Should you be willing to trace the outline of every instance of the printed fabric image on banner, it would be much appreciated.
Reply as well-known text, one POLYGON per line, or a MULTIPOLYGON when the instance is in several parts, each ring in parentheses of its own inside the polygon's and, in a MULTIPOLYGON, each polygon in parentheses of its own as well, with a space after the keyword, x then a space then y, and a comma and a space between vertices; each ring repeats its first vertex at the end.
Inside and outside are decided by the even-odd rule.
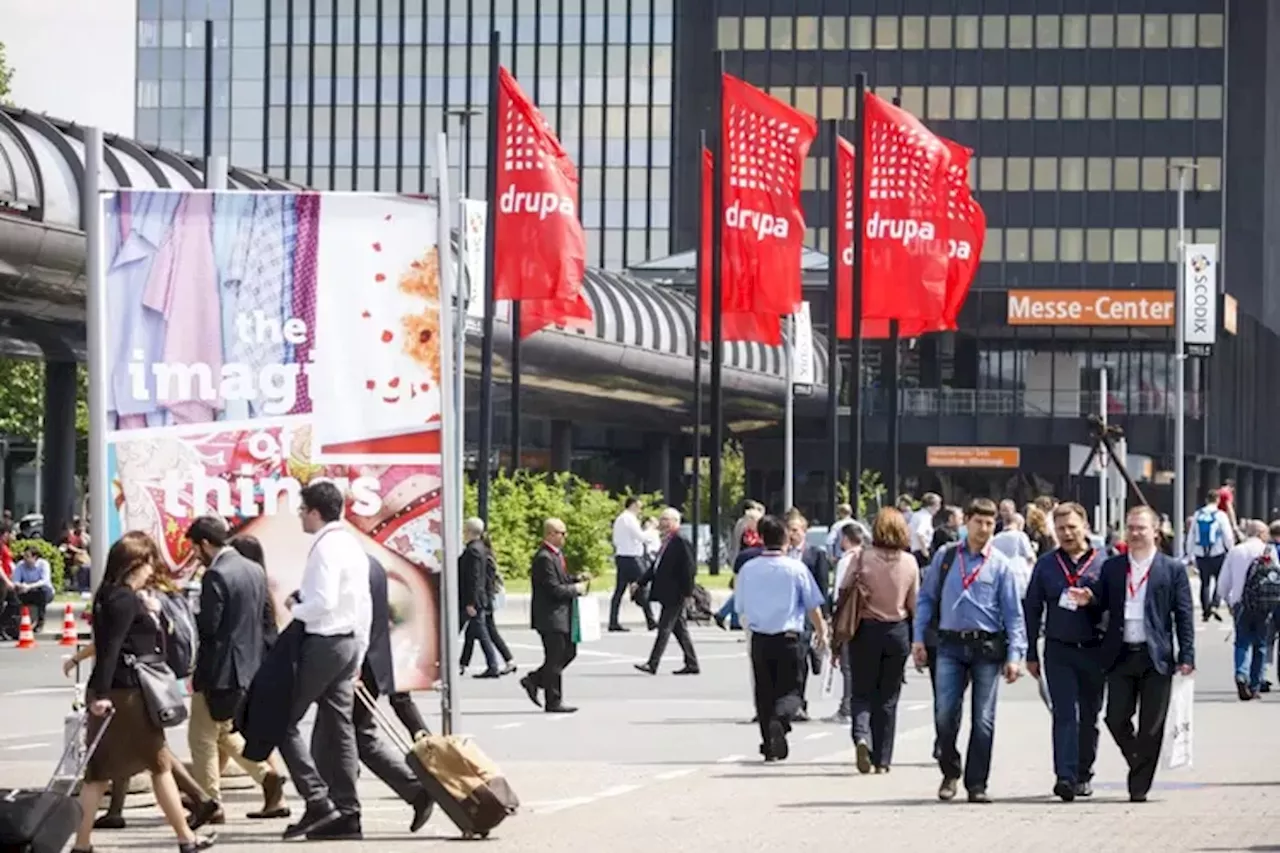
POLYGON ((141 530, 155 537, 174 577, 191 577, 199 567, 184 533, 194 517, 210 514, 225 518, 235 534, 253 535, 263 546, 269 587, 281 620, 290 618, 283 602, 299 585, 312 540, 297 519, 298 493, 309 482, 321 478, 334 480, 348 495, 345 520, 368 554, 380 562, 388 574, 388 596, 396 683, 402 689, 429 689, 439 677, 439 574, 442 551, 442 483, 439 465, 318 465, 313 461, 311 428, 306 417, 291 417, 239 429, 189 427, 116 434, 110 448, 114 516, 111 530, 141 530))
POLYGON ((317 284, 316 360, 313 404, 317 458, 326 463, 413 462, 426 458, 438 460, 440 445, 442 337, 440 327, 442 302, 448 304, 453 286, 442 287, 435 206, 431 202, 391 196, 326 194, 320 196, 317 284))
POLYGON ((122 190, 104 198, 105 255, 108 313, 107 323, 109 424, 119 430, 241 420, 311 412, 307 381, 315 315, 318 200, 311 194, 122 190))

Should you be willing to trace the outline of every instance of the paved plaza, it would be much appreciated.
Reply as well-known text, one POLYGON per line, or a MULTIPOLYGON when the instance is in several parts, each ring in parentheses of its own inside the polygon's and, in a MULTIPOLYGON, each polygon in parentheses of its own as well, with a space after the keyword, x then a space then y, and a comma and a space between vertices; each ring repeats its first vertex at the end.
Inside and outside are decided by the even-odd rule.
MULTIPOLYGON (((484 844, 493 852, 682 850, 771 851, 847 839, 877 850, 919 849, 944 841, 949 853, 1041 848, 1048 842, 1055 851, 1220 851, 1280 850, 1280 698, 1239 704, 1231 683, 1229 625, 1200 625, 1194 770, 1160 771, 1149 804, 1128 804, 1122 760, 1104 731, 1094 800, 1063 804, 1052 798, 1048 714, 1029 679, 1001 691, 990 807, 935 801, 938 773, 929 756, 932 734, 928 679, 911 671, 900 709, 898 747, 890 776, 857 776, 846 727, 817 721, 795 727, 790 761, 765 767, 757 756, 758 734, 751 719, 745 651, 738 634, 695 628, 704 674, 694 678, 672 677, 679 651, 670 650, 659 677, 643 676, 631 667, 646 655, 651 635, 641 630, 584 646, 566 678, 567 701, 582 708, 575 716, 544 715, 531 706, 511 677, 498 682, 463 680, 463 725, 505 769, 525 806, 484 844)), ((59 675, 60 648, 45 642, 34 652, 0 651, 0 785, 41 783, 57 758, 70 691, 59 675)), ((406 834, 411 811, 376 780, 363 779, 365 843, 306 844, 307 849, 411 850, 448 844, 458 833, 439 815, 417 837, 406 834)), ((258 851, 277 841, 284 822, 260 823, 241 819, 259 803, 256 791, 235 783, 225 795, 229 823, 219 829, 218 851, 258 851)), ((98 851, 170 849, 175 845, 147 794, 131 798, 127 831, 95 833, 98 851)), ((535 634, 508 628, 506 634, 523 672, 541 659, 535 634)), ((816 678, 809 691, 815 719, 834 710, 835 697, 822 697, 816 678)), ((186 755, 185 728, 171 733, 176 752, 186 755)), ((417 696, 424 710, 435 711, 433 695, 417 696)))

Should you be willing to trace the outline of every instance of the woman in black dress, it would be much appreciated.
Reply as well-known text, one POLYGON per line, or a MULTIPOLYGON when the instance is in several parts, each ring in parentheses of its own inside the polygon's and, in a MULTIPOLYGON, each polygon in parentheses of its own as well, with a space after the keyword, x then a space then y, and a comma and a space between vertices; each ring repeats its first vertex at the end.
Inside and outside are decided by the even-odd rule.
POLYGON ((159 564, 159 551, 153 540, 143 532, 127 532, 109 551, 103 579, 93 601, 95 664, 88 683, 88 740, 91 744, 103 726, 107 727, 98 748, 90 759, 80 795, 83 816, 72 853, 90 853, 94 820, 110 780, 126 779, 145 771, 151 774, 154 799, 178 838, 180 853, 188 853, 211 846, 212 838, 199 838, 190 830, 171 769, 173 758, 166 745, 165 732, 150 719, 134 670, 125 663, 125 656, 144 657, 163 656, 164 634, 159 617, 160 602, 144 591, 159 564))

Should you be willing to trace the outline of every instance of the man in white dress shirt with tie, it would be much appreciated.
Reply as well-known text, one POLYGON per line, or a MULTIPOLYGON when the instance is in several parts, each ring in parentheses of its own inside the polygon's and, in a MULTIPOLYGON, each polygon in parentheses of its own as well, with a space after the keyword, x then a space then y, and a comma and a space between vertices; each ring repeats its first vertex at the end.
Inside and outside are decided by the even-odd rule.
POLYGON ((317 481, 302 489, 299 514, 304 532, 315 535, 299 588, 288 601, 293 619, 306 626, 295 675, 291 724, 279 748, 295 786, 307 803, 302 819, 285 830, 285 840, 305 836, 310 840, 352 840, 361 839, 361 811, 356 788, 359 763, 353 718, 355 680, 368 646, 372 615, 368 556, 342 519, 346 501, 341 490, 331 481, 317 481), (311 745, 308 749, 298 730, 298 723, 313 704, 317 705, 311 745))
POLYGON ((1194 612, 1186 569, 1178 562, 1161 554, 1156 546, 1158 518, 1149 506, 1131 508, 1126 517, 1127 554, 1108 559, 1096 580, 1089 582, 1087 587, 1068 590, 1070 603, 1095 606, 1107 614, 1107 626, 1098 656, 1107 675, 1106 724, 1129 766, 1128 787, 1131 802, 1145 803, 1157 768, 1170 701, 1173 676, 1190 676, 1195 666, 1195 637, 1194 612))
MULTIPOLYGON (((629 497, 623 510, 613 522, 612 535, 616 573, 615 587, 610 604, 608 630, 612 632, 624 632, 629 631, 619 622, 619 612, 624 596, 633 584, 637 583, 647 568, 643 563, 646 546, 646 537, 639 518, 643 502, 637 497, 629 497)), ((647 595, 644 591, 636 591, 635 602, 644 613, 649 630, 654 630, 657 624, 647 595)))

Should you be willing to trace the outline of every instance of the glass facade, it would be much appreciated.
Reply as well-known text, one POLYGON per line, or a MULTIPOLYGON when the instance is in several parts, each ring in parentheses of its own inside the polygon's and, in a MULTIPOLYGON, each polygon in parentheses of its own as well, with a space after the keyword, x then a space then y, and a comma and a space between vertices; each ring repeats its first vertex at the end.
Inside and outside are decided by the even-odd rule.
POLYGON ((503 34, 501 60, 543 111, 580 170, 580 208, 588 239, 588 264, 614 269, 668 253, 675 0, 139 0, 137 130, 140 139, 193 153, 203 153, 204 81, 204 19, 213 19, 213 153, 226 153, 233 165, 257 169, 316 188, 429 192, 434 142, 441 129, 450 134, 452 167, 465 171, 471 195, 482 195, 488 148, 485 123, 489 31, 494 27, 503 34))

